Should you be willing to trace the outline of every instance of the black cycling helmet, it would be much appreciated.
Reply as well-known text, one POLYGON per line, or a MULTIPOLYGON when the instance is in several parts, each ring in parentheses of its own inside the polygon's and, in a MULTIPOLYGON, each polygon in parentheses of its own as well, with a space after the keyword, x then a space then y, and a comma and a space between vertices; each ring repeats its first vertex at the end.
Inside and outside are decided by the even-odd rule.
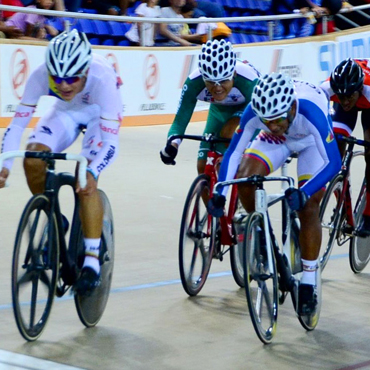
POLYGON ((364 74, 362 68, 353 59, 349 58, 342 61, 334 70, 331 75, 330 80, 330 85, 333 91, 337 95, 344 95, 349 96, 353 94, 353 93, 362 89, 364 81, 364 74))

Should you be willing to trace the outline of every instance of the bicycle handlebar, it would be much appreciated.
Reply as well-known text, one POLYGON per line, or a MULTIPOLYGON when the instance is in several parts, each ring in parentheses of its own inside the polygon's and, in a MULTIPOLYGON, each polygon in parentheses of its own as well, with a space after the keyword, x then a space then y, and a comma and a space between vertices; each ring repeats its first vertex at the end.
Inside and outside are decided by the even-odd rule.
POLYGON ((198 135, 192 135, 185 134, 181 135, 172 135, 168 138, 167 142, 170 143, 175 140, 178 139, 188 139, 198 141, 203 141, 213 143, 228 143, 232 140, 228 138, 224 138, 216 137, 216 136, 212 134, 198 135))
POLYGON ((0 155, 0 169, 2 169, 3 162, 7 159, 18 157, 23 158, 35 158, 45 160, 72 160, 76 161, 80 164, 78 172, 78 177, 80 184, 81 188, 85 188, 87 183, 86 176, 87 165, 88 163, 86 158, 81 155, 76 154, 60 153, 42 152, 38 152, 24 151, 20 150, 18 151, 12 151, 6 152, 0 155))
POLYGON ((350 144, 355 144, 366 147, 370 147, 370 142, 363 140, 357 139, 356 137, 350 136, 348 137, 341 134, 335 134, 336 138, 341 141, 344 141, 350 144))
POLYGON ((215 184, 214 191, 217 192, 219 187, 230 185, 242 183, 260 184, 267 181, 281 181, 289 183, 289 187, 294 187, 294 180, 292 177, 288 176, 269 176, 253 175, 253 176, 242 178, 225 181, 219 182, 215 184))

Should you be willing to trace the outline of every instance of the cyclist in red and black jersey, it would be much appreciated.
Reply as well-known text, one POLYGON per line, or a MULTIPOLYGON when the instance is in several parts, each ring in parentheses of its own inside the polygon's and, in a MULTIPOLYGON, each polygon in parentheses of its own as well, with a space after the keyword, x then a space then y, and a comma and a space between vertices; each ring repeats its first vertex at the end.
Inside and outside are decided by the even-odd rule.
MULTIPOLYGON (((335 113, 332 115, 334 132, 341 135, 350 136, 355 127, 359 113, 361 113, 361 122, 363 127, 364 137, 365 141, 370 141, 370 59, 353 59, 349 58, 344 60, 335 68, 330 77, 320 87, 327 93, 329 97, 334 103, 334 109, 335 113)), ((366 169, 365 174, 367 183, 366 204, 363 214, 363 221, 357 231, 358 235, 362 237, 370 236, 370 150, 366 147, 365 152, 366 169)), ((339 142, 338 145, 340 152, 343 158, 346 145, 344 142, 339 142)))

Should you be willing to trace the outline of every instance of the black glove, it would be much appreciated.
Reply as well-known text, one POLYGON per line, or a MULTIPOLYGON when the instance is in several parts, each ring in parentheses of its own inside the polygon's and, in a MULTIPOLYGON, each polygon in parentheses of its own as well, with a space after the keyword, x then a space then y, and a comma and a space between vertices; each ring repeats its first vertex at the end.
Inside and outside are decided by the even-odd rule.
POLYGON ((308 199, 307 195, 301 189, 291 188, 293 187, 289 188, 285 191, 285 196, 289 205, 289 206, 292 210, 297 211, 301 210, 305 205, 308 199))
POLYGON ((174 159, 176 158, 178 151, 178 149, 174 146, 168 143, 160 152, 160 156, 163 163, 167 165, 175 165, 176 163, 174 159))
POLYGON ((210 198, 207 204, 207 209, 208 213, 214 217, 222 217, 224 214, 224 208, 226 201, 226 200, 225 196, 215 193, 212 198, 210 198))

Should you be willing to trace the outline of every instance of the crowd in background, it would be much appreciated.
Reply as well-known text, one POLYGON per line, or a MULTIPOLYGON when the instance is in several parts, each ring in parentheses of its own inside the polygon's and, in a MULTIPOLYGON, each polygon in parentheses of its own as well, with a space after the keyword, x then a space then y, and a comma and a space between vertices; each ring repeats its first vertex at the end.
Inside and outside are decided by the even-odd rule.
MULTIPOLYGON (((0 0, 1 5, 25 6, 42 9, 74 12, 83 10, 87 12, 118 16, 118 15, 157 18, 220 18, 231 15, 224 9, 230 5, 230 1, 223 7, 219 1, 205 0, 113 0, 106 1, 94 0, 0 0)), ((280 21, 275 22, 274 39, 282 39, 308 36, 323 33, 323 17, 326 16, 326 33, 335 31, 334 15, 338 13, 343 7, 352 8, 348 2, 341 0, 265 0, 260 2, 269 3, 269 9, 262 14, 288 14, 300 12, 308 16, 304 18, 280 21)), ((187 46, 204 43, 210 33, 215 38, 229 38, 232 32, 227 23, 202 23, 194 24, 176 23, 172 24, 162 23, 132 23, 130 28, 125 34, 128 44, 132 46, 187 46)), ((0 37, 31 39, 49 39, 58 34, 59 30, 55 29, 48 21, 48 17, 40 15, 5 11, 0 13, 0 37)), ((370 0, 353 0, 352 5, 360 5, 370 0)))

